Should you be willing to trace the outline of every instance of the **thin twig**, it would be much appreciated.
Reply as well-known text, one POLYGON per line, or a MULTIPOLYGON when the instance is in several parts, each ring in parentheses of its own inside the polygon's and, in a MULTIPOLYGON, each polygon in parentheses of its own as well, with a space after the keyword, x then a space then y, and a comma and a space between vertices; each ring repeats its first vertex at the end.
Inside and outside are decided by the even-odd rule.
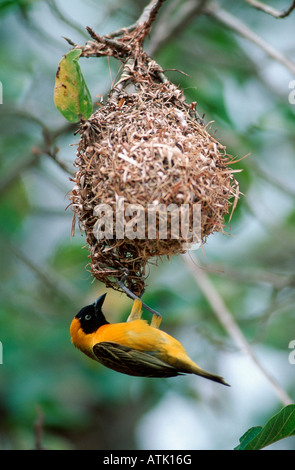
POLYGON ((151 0, 149 4, 143 9, 142 13, 136 22, 129 26, 120 28, 104 36, 104 37, 113 38, 123 36, 134 31, 137 27, 142 25, 148 21, 150 25, 154 21, 159 10, 162 4, 166 0, 151 0))
POLYGON ((274 17, 274 18, 281 19, 287 17, 295 8, 295 1, 293 1, 291 5, 286 9, 282 11, 277 10, 274 8, 262 2, 255 0, 245 0, 248 4, 257 9, 274 17))
POLYGON ((17 165, 17 166, 13 167, 9 173, 4 175, 1 179, 0 184, 0 196, 5 195, 12 186, 20 177, 20 176, 24 174, 26 170, 35 166, 38 162, 41 156, 40 152, 35 152, 26 157, 23 157, 17 165))
POLYGON ((113 38, 123 36, 127 34, 127 33, 131 33, 135 28, 136 30, 137 24, 135 23, 127 27, 125 27, 119 28, 119 29, 112 32, 106 35, 106 37, 111 38, 113 38))
POLYGON ((100 43, 105 44, 105 45, 122 52, 123 53, 129 53, 130 49, 128 46, 121 42, 113 39, 111 39, 105 36, 100 36, 96 33, 88 26, 86 28, 91 37, 97 42, 100 43))
MULTIPOLYGON (((67 165, 57 157, 58 149, 56 147, 52 149, 45 149, 44 148, 43 153, 51 158, 63 171, 72 176, 73 176, 76 174, 72 171, 71 171, 67 165)), ((41 153, 43 152, 41 151, 40 151, 41 153)))
POLYGON ((17 165, 1 178, 0 185, 0 197, 7 192, 14 183, 23 175, 25 171, 36 166, 39 162, 42 156, 46 155, 52 159, 63 171, 72 176, 74 174, 63 161, 59 160, 57 156, 58 152, 58 148, 53 145, 55 140, 60 136, 75 128, 71 123, 54 130, 49 129, 45 123, 41 119, 30 112, 22 109, 10 108, 5 107, 4 111, 6 115, 32 122, 40 127, 42 132, 43 141, 31 148, 31 153, 26 157, 24 156, 17 165))
POLYGON ((185 76, 191 78, 189 77, 191 76, 186 73, 180 70, 173 68, 169 68, 171 69, 165 69, 161 72, 166 73, 168 71, 172 71, 177 72, 185 76))
POLYGON ((258 284, 262 283, 271 285, 275 290, 280 290, 287 287, 295 288, 295 274, 292 273, 288 274, 282 274, 262 269, 250 269, 244 266, 235 267, 231 266, 226 266, 226 268, 222 268, 219 264, 216 265, 206 266, 206 272, 210 274, 222 273, 229 279, 234 282, 241 283, 258 284))
POLYGON ((169 18, 169 20, 159 22, 157 26, 153 29, 153 34, 148 47, 148 52, 151 57, 162 47, 169 42, 171 38, 175 38, 177 34, 182 31, 186 26, 188 24, 193 20, 195 21, 196 17, 202 14, 205 6, 208 0, 201 0, 197 3, 196 0, 189 0, 181 4, 181 9, 177 13, 176 18, 169 18))
POLYGON ((261 167, 257 162, 252 160, 248 162, 248 168, 253 171, 255 175, 257 175, 261 178, 262 178, 271 185, 277 188, 281 191, 290 196, 294 198, 295 196, 295 188, 286 182, 281 180, 276 177, 278 176, 271 173, 266 170, 266 169, 261 167))
POLYGON ((165 1, 166 0, 154 0, 150 2, 150 4, 144 9, 143 13, 139 19, 137 23, 139 25, 145 23, 145 27, 148 31, 151 28, 152 24, 155 20, 160 8, 165 1), (146 21, 145 17, 147 17, 146 21))
POLYGON ((86 28, 88 32, 94 41, 88 41, 85 45, 81 46, 76 45, 71 39, 65 37, 64 39, 74 47, 82 49, 82 56, 87 57, 113 56, 120 60, 126 56, 131 57, 134 53, 134 45, 141 46, 146 36, 150 31, 153 23, 155 20, 160 8, 165 1, 166 0, 151 0, 149 4, 144 8, 142 13, 136 22, 128 27, 121 28, 104 36, 100 36, 88 26, 86 28), (127 37, 128 43, 124 42, 127 37), (119 40, 113 39, 115 38, 119 38, 119 40), (132 37, 132 32, 134 32, 132 37))
POLYGON ((286 57, 279 51, 258 35, 253 31, 242 21, 235 16, 223 9, 218 6, 216 2, 209 5, 211 6, 206 7, 205 13, 216 19, 220 22, 228 27, 240 35, 252 42, 259 47, 268 55, 273 59, 280 63, 284 66, 289 70, 295 75, 295 64, 286 57))
POLYGON ((42 410, 40 406, 38 406, 37 409, 37 418, 34 424, 35 444, 35 450, 43 450, 44 448, 42 442, 44 423, 44 416, 42 410))
POLYGON ((75 291, 70 284, 62 279, 54 272, 37 265, 34 259, 19 249, 16 245, 11 243, 3 237, 1 237, 0 242, 2 246, 9 250, 33 272, 35 273, 38 279, 46 288, 48 290, 55 295, 60 299, 67 302, 70 302, 74 305, 76 301, 77 295, 75 291))
POLYGON ((62 38, 66 40, 70 45, 74 47, 78 47, 78 45, 69 38, 65 36, 62 36, 62 38))
POLYGON ((184 261, 189 271, 193 276, 199 288, 211 306, 219 321, 240 350, 246 353, 260 370, 271 385, 281 402, 285 405, 292 403, 291 399, 287 394, 265 369, 257 358, 244 335, 235 321, 233 316, 226 306, 223 300, 207 275, 206 272, 197 265, 196 260, 193 260, 189 254, 182 255, 184 261))
POLYGON ((55 0, 46 0, 49 5, 51 10, 59 20, 77 32, 83 37, 86 37, 86 34, 83 28, 81 28, 79 24, 73 21, 73 19, 69 20, 69 15, 65 15, 60 9, 55 0))
MULTIPOLYGON (((141 298, 136 295, 124 285, 123 281, 116 279, 116 281, 119 287, 126 293, 128 297, 132 298, 133 300, 137 300, 135 299, 142 301, 141 298)), ((161 317, 161 314, 147 305, 143 303, 142 304, 142 306, 144 309, 157 316, 157 317, 161 317)))

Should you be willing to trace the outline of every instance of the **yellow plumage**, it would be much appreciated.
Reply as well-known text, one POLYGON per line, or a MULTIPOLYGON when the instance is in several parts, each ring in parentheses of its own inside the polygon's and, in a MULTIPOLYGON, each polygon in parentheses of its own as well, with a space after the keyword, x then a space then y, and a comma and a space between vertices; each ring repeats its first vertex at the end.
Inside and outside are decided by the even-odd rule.
POLYGON ((95 304, 85 307, 73 319, 70 330, 73 344, 90 357, 115 370, 130 375, 156 377, 170 377, 184 373, 195 374, 223 384, 228 385, 223 378, 205 371, 190 359, 181 343, 170 335, 159 329, 161 318, 154 316, 150 326, 145 320, 141 319, 141 310, 142 304, 140 300, 135 300, 130 314, 126 322, 113 324, 108 323, 105 319, 101 309, 105 296, 101 296, 95 304))

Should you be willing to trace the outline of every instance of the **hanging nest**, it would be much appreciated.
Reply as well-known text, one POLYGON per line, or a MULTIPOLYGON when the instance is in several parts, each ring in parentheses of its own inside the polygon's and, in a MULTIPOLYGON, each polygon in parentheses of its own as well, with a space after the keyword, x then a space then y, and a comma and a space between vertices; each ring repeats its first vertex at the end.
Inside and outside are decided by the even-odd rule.
MULTIPOLYGON (((159 237, 159 228, 162 218, 167 216, 167 209, 171 203, 180 208, 183 204, 189 209, 188 224, 191 234, 195 229, 193 206, 200 204, 201 216, 197 241, 202 245, 211 233, 223 230, 225 215, 234 207, 239 193, 233 170, 229 166, 232 160, 226 153, 226 149, 209 133, 208 128, 199 116, 194 105, 186 104, 182 91, 165 78, 157 64, 149 58, 139 66, 128 60, 121 78, 110 94, 107 102, 94 113, 87 122, 82 123, 79 130, 81 136, 77 152, 75 180, 76 184, 71 193, 72 207, 81 228, 85 233, 90 255, 92 275, 107 286, 121 290, 117 281, 122 280, 127 288, 137 295, 141 295, 145 286, 147 264, 165 256, 172 256, 186 251, 191 241, 181 235, 181 229, 175 234, 176 223, 172 224, 172 215, 167 217, 167 235, 165 239, 159 237), (141 209, 139 221, 145 221, 144 228, 133 225, 138 237, 122 236, 121 214, 132 204, 137 204, 141 209), (108 215, 109 229, 113 229, 113 238, 109 235, 101 239, 97 236, 97 224, 101 222, 101 214, 108 215), (156 210, 156 234, 152 239, 148 230, 149 211, 152 207, 156 210), (97 207, 105 208, 104 212, 97 213, 97 207)), ((134 218, 129 214, 125 219, 125 229, 134 218)), ((196 242, 195 232, 192 242, 196 242)))

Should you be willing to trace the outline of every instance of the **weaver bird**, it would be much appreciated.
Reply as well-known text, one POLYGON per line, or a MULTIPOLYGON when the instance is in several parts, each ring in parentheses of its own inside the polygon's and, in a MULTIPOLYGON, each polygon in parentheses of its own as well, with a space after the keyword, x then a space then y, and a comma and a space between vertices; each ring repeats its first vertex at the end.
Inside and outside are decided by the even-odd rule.
POLYGON ((70 327, 71 338, 74 345, 89 357, 99 362, 105 366, 118 372, 133 376, 165 378, 184 374, 195 374, 225 385, 228 385, 223 378, 205 371, 190 359, 181 343, 177 340, 160 329, 161 317, 154 314, 150 325, 145 320, 141 319, 142 309, 142 302, 135 298, 131 312, 126 322, 112 324, 107 321, 102 311, 102 306, 107 294, 103 294, 94 303, 83 308, 79 312, 74 318, 70 327))

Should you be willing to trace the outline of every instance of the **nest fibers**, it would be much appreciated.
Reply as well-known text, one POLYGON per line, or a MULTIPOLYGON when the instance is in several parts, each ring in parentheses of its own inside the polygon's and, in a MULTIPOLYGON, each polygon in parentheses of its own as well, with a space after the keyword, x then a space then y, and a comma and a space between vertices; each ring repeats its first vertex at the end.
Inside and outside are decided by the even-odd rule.
POLYGON ((232 160, 226 153, 225 147, 212 137, 193 106, 185 103, 181 90, 167 80, 162 83, 155 82, 148 73, 144 75, 130 71, 126 82, 135 84, 133 91, 128 93, 124 87, 115 88, 106 103, 97 110, 79 129, 81 136, 77 152, 75 180, 76 184, 71 193, 72 208, 79 221, 80 228, 85 232, 90 254, 92 275, 108 287, 120 289, 116 280, 124 280, 125 286, 135 294, 139 295, 144 291, 147 263, 162 257, 185 252, 191 243, 204 243, 209 234, 223 229, 224 217, 235 205, 239 192, 237 183, 229 166, 232 160), (167 221, 167 231, 161 232, 161 222, 167 221), (184 232, 182 223, 184 219, 189 232, 184 232), (168 210, 178 208, 178 220, 175 212, 168 210), (196 209, 201 208, 201 215, 196 209))

